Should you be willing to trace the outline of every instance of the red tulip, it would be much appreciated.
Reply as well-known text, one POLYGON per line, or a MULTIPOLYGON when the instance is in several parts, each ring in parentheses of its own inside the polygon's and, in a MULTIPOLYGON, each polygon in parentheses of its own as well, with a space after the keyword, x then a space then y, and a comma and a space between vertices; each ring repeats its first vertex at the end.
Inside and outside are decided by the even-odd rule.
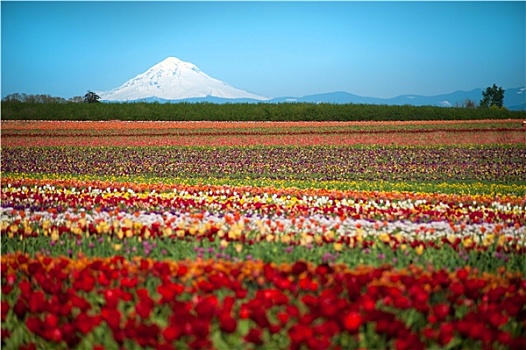
POLYGON ((458 282, 454 282, 450 285, 449 289, 453 294, 456 297, 462 296, 464 294, 465 290, 464 286, 460 283, 458 282))
POLYGON ((21 292, 21 296, 26 299, 28 298, 31 291, 31 285, 29 281, 25 280, 24 280, 19 283, 19 288, 21 292))
POLYGON ((56 328, 58 324, 58 317, 54 314, 47 314, 44 319, 44 320, 46 327, 52 328, 56 328))
POLYGON ((17 300, 13 309, 14 312, 19 319, 23 319, 25 315, 28 310, 27 302, 25 300, 21 295, 17 300))
POLYGON ((459 269, 456 274, 457 278, 459 278, 461 280, 465 280, 467 278, 468 274, 467 270, 465 269, 459 269))
POLYGON ((507 323, 508 321, 508 316, 502 314, 500 310, 498 311, 496 310, 490 314, 489 319, 490 323, 495 327, 498 328, 507 323))
POLYGON ((90 292, 94 288, 95 284, 95 279, 87 269, 82 271, 74 282, 73 284, 73 288, 77 290, 82 290, 86 292, 90 292))
POLYGON ((170 343, 175 340, 180 338, 179 337, 183 334, 181 327, 180 327, 176 325, 169 325, 162 331, 162 335, 167 342, 170 343))
POLYGON ((330 348, 330 342, 328 338, 324 336, 323 336, 319 338, 311 337, 307 338, 307 345, 309 349, 316 350, 322 350, 330 348))
POLYGON ((9 303, 7 301, 3 300, 1 302, 1 321, 4 322, 6 321, 8 310, 9 312, 10 307, 9 303))
POLYGON ((104 307, 101 312, 101 316, 103 320, 107 323, 110 328, 110 329, 115 330, 120 329, 121 317, 121 313, 115 308, 104 307))
POLYGON ((218 303, 216 295, 212 295, 203 298, 199 300, 195 308, 198 318, 210 321, 217 312, 217 307, 218 303))
POLYGON ((152 310, 154 306, 154 301, 150 298, 149 293, 147 289, 142 288, 137 290, 137 294, 139 298, 139 300, 135 307, 135 309, 138 315, 145 319, 149 317, 152 310))
POLYGON ((35 344, 35 343, 31 342, 33 343, 31 343, 27 345, 21 345, 19 349, 20 350, 36 350, 37 348, 35 344))
POLYGON ((294 324, 288 331, 289 336, 291 341, 291 348, 293 344, 300 344, 305 341, 313 335, 313 332, 311 327, 301 324, 294 324))
POLYGON ((295 275, 300 275, 300 274, 308 269, 308 267, 306 263, 302 261, 296 261, 292 266, 292 273, 295 275))
POLYGON ((74 321, 75 326, 82 334, 86 334, 88 333, 100 323, 101 319, 96 317, 90 316, 89 316, 85 313, 80 313, 76 318, 74 321))
POLYGON ((44 293, 40 291, 36 291, 38 292, 32 292, 29 296, 29 308, 30 312, 35 313, 39 313, 45 311, 46 307, 46 303, 44 295, 44 293))
POLYGON ((395 349, 405 350, 408 349, 415 349, 413 350, 425 349, 425 346, 415 334, 409 334, 404 337, 400 337, 396 339, 395 344, 395 349))
POLYGON ((433 309, 433 313, 436 317, 438 322, 440 322, 444 321, 447 316, 448 316, 450 312, 450 308, 448 304, 443 303, 436 305, 433 309))
POLYGON ((287 324, 289 320, 289 316, 288 314, 284 312, 281 312, 276 315, 276 316, 279 321, 281 325, 283 325, 287 324))
POLYGON ((207 338, 210 332, 210 322, 207 320, 205 320, 197 318, 197 319, 192 320, 190 329, 192 334, 197 338, 199 338, 203 339, 207 338))
POLYGON ((450 343, 453 338, 454 334, 454 329, 455 329, 452 323, 443 323, 440 325, 438 337, 438 342, 441 346, 445 346, 450 343))
POLYGON ((237 327, 237 321, 230 316, 230 314, 226 313, 221 313, 218 318, 219 318, 220 328, 224 332, 229 334, 235 332, 235 331, 237 327))
POLYGON ((352 333, 357 332, 360 327, 362 323, 362 318, 359 312, 351 311, 343 316, 343 324, 345 329, 352 333))
POLYGON ((486 294, 490 303, 495 303, 500 301, 500 300, 504 295, 506 291, 506 289, 505 288, 501 286, 497 286, 497 287, 492 289, 486 294))

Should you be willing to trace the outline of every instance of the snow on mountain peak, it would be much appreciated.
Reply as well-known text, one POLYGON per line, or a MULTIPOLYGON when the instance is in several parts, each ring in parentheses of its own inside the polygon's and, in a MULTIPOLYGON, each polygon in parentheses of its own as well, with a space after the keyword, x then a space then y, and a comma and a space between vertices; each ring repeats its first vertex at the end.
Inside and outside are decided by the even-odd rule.
POLYGON ((169 57, 149 69, 153 70, 158 69, 156 70, 165 69, 169 70, 172 69, 189 69, 198 72, 200 72, 199 68, 198 68, 193 64, 192 63, 183 61, 175 57, 169 57))
POLYGON ((164 60, 154 65, 145 72, 126 82, 118 88, 108 91, 98 93, 102 100, 113 101, 130 101, 151 98, 159 98, 169 100, 176 100, 211 96, 216 97, 233 99, 240 98, 248 98, 260 100, 265 100, 266 98, 243 90, 237 89, 222 81, 213 78, 204 73, 198 67, 191 63, 183 61, 175 57, 169 57, 164 60))

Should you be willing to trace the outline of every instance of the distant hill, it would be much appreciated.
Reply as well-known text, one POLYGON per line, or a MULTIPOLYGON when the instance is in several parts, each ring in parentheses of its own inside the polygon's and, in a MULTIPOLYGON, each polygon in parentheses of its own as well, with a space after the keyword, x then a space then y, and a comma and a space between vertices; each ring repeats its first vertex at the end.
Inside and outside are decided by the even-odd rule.
MULTIPOLYGON (((153 66, 145 72, 126 82, 119 87, 108 91, 97 91, 103 102, 147 102, 170 103, 184 102, 195 103, 203 102, 218 103, 290 103, 297 102, 320 103, 350 104, 407 105, 421 106, 426 105, 448 107, 461 105, 468 99, 478 104, 482 96, 482 87, 468 91, 456 91, 451 93, 432 96, 412 95, 402 95, 391 98, 380 98, 359 96, 343 91, 316 94, 299 97, 288 96, 272 98, 270 99, 253 93, 235 88, 224 82, 209 76, 192 63, 182 61, 174 57, 170 57, 153 66)), ((526 87, 505 89, 504 105, 511 110, 526 110, 526 87)))
MULTIPOLYGON (((401 95, 396 97, 383 99, 382 98, 364 97, 341 91, 337 92, 311 95, 295 98, 291 97, 283 98, 274 98, 268 102, 300 102, 323 103, 344 103, 367 104, 402 105, 409 105, 422 106, 427 105, 448 107, 460 105, 468 99, 474 101, 477 105, 482 97, 482 88, 466 91, 457 91, 447 94, 431 96, 413 95, 401 95)), ((526 87, 507 89, 505 92, 504 104, 507 108, 515 110, 526 110, 526 87)))

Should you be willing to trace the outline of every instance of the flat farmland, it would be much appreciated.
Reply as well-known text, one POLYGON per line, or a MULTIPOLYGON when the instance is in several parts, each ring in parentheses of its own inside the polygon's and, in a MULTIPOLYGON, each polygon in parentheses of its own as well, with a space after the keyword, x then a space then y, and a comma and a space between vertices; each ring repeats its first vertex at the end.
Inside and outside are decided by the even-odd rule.
POLYGON ((398 349, 465 348, 526 349, 526 132, 521 119, 509 120, 378 122, 230 122, 2 121, 1 232, 1 346, 7 349, 325 349, 394 348, 398 349))

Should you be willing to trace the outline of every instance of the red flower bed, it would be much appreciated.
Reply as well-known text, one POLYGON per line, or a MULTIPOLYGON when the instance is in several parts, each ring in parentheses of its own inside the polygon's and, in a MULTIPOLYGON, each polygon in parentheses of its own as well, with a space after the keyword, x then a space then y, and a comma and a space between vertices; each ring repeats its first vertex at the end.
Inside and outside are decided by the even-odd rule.
POLYGON ((325 145, 353 145, 358 144, 373 145, 433 145, 456 144, 511 144, 524 143, 524 131, 519 120, 482 120, 480 121, 422 121, 400 122, 126 122, 118 121, 96 122, 78 122, 56 121, 39 122, 15 121, 2 123, 4 146, 131 146, 135 147, 148 146, 236 146, 257 145, 278 146, 291 145, 302 146, 325 145))
POLYGON ((121 130, 144 129, 228 129, 253 128, 276 128, 280 129, 290 127, 329 127, 352 126, 393 126, 416 125, 422 126, 429 125, 447 126, 445 125, 482 124, 488 123, 497 124, 504 124, 512 122, 523 123, 521 119, 509 120, 496 120, 444 120, 422 121, 368 121, 346 122, 333 121, 329 122, 313 122, 305 121, 283 122, 228 122, 206 121, 177 122, 161 121, 77 121, 2 121, 2 129, 5 130, 76 130, 121 130))
POLYGON ((222 261, 159 261, 137 258, 130 261, 120 257, 87 259, 81 256, 74 260, 41 256, 33 258, 19 253, 2 256, 2 342, 5 347, 36 348, 84 348, 145 347, 161 349, 173 349, 183 344, 193 348, 244 348, 264 344, 269 347, 298 349, 353 348, 361 347, 374 348, 394 347, 398 349, 458 346, 464 348, 526 348, 526 280, 519 274, 505 273, 494 275, 464 268, 450 273, 444 270, 425 270, 410 266, 406 269, 396 270, 388 266, 378 268, 366 267, 350 270, 343 265, 311 265, 301 261, 280 266, 258 262, 233 263, 222 261))

